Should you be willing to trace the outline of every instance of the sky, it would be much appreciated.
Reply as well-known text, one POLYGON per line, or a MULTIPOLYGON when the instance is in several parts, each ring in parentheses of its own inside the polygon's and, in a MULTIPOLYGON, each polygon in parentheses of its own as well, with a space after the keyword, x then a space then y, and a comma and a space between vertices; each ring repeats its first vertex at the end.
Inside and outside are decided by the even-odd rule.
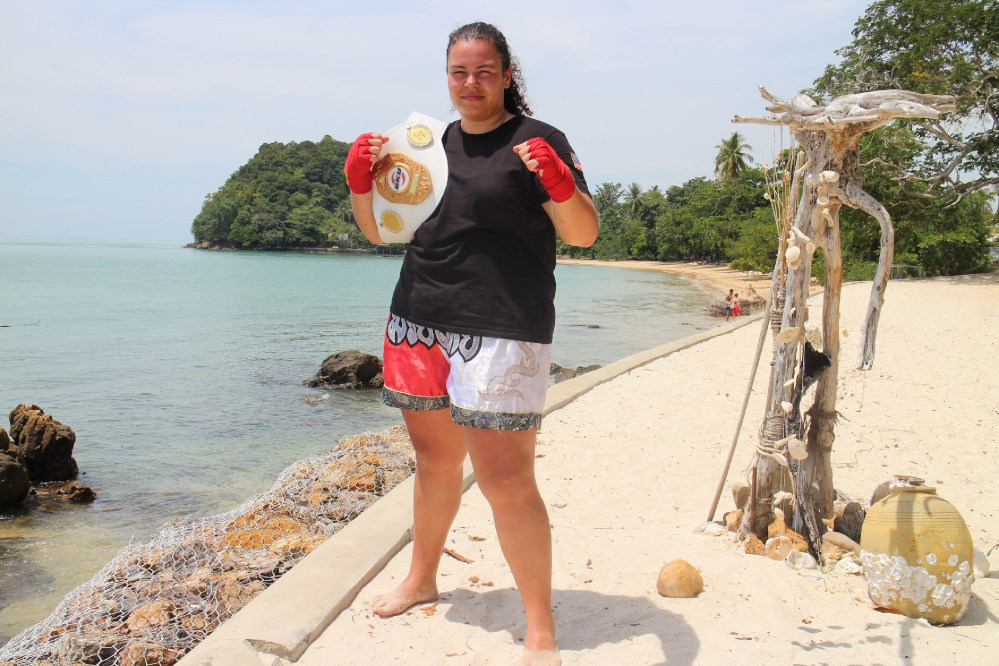
POLYGON ((415 110, 444 121, 454 120, 443 71, 448 33, 464 23, 480 20, 498 25, 521 63, 534 116, 563 130, 581 159, 591 191, 604 181, 666 188, 713 174, 716 146, 736 130, 744 136, 757 163, 767 164, 791 140, 773 127, 730 123, 733 115, 766 115, 759 85, 785 99, 810 86, 851 39, 851 30, 870 2, 805 3, 780 0, 704 0, 692 2, 613 0, 513 0, 489 4, 412 0, 408 2, 273 1, 0 0, 0 237, 51 237, 190 242, 190 225, 205 199, 266 142, 319 141, 325 134, 348 143, 365 131, 387 131, 415 110))

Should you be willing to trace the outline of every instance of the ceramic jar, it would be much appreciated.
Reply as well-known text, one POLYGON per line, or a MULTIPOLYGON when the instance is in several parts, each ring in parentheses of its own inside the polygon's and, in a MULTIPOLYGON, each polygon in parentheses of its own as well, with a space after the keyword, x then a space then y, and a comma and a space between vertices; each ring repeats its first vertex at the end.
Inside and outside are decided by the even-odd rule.
POLYGON ((876 605, 896 610, 908 616, 925 618, 935 625, 949 624, 958 621, 966 611, 974 578, 972 569, 974 558, 973 541, 964 520, 951 504, 936 494, 936 489, 931 487, 893 487, 887 496, 874 504, 867 513, 863 524, 861 538, 862 559, 871 599, 876 605))

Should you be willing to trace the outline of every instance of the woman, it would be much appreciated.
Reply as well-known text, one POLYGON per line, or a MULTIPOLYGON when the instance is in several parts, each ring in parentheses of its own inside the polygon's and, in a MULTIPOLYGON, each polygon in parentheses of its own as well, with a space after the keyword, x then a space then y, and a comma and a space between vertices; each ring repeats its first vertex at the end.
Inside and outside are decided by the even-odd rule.
MULTIPOLYGON (((438 208, 417 230, 407 250, 391 306, 384 347, 384 402, 401 408, 416 452, 413 547, 410 572, 397 589, 373 599, 372 610, 381 617, 395 616, 415 604, 437 600, 436 574, 445 542, 461 500, 462 463, 470 455, 477 483, 492 509, 501 546, 513 574, 526 611, 527 633, 522 663, 559 664, 551 602, 551 539, 549 519, 534 478, 536 434, 544 404, 554 323, 555 233, 567 244, 590 247, 598 233, 598 220, 578 162, 562 132, 529 117, 521 74, 502 33, 490 24, 474 23, 457 29, 449 36, 446 71, 451 102, 461 118, 448 126, 442 139, 449 166, 449 182, 438 208)), ((355 219, 371 243, 381 242, 372 210, 370 168, 379 159, 384 136, 374 133, 358 136, 345 163, 355 219)))

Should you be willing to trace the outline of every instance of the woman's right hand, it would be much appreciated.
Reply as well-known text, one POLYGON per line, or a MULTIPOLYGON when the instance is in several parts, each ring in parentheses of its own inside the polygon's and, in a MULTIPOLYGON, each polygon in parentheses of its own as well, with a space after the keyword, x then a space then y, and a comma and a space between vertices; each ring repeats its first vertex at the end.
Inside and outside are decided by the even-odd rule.
POLYGON ((389 139, 380 133, 366 133, 359 136, 352 145, 346 158, 344 168, 348 186, 351 191, 356 194, 366 194, 371 190, 372 182, 371 171, 372 165, 380 159, 382 147, 389 139))

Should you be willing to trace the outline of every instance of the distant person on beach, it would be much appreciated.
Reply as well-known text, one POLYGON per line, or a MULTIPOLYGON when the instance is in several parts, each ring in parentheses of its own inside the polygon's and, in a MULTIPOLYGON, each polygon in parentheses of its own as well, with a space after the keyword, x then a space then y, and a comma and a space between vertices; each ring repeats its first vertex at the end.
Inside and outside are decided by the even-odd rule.
MULTIPOLYGON (((397 615, 416 604, 437 600, 437 571, 447 537, 461 501, 464 457, 470 456, 478 486, 491 506, 501 546, 515 580, 526 612, 527 628, 522 664, 560 664, 551 605, 551 533, 547 511, 536 484, 534 466, 537 428, 545 402, 554 325, 555 234, 566 244, 587 247, 597 238, 598 219, 578 160, 562 131, 529 117, 521 71, 502 33, 492 25, 472 22, 449 34, 446 71, 451 103, 461 117, 446 128, 442 140, 449 166, 449 181, 439 206, 416 231, 405 256, 391 304, 384 345, 384 402, 401 409, 416 452, 413 552, 409 574, 395 590, 374 598, 371 610, 382 618, 397 615)), ((382 243, 372 209, 370 166, 379 159, 384 135, 371 133, 357 137, 345 165, 354 213, 361 230, 372 243, 382 243)))
POLYGON ((736 316, 736 317, 741 315, 741 309, 739 300, 738 293, 735 293, 731 303, 732 311, 731 309, 732 316, 736 316))
POLYGON ((732 315, 733 307, 733 297, 734 289, 730 289, 724 300, 725 301, 726 317, 727 322, 732 315))

